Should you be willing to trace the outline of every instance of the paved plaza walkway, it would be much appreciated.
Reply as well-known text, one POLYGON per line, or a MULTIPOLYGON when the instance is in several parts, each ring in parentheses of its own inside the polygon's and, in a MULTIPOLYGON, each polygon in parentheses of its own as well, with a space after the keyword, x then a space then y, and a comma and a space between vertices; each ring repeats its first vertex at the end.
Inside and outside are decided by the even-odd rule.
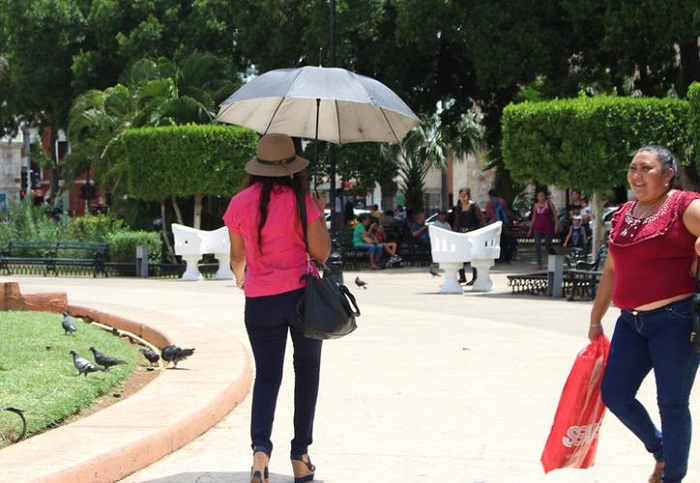
MULTIPOLYGON (((596 467, 586 470, 557 470, 545 476, 539 461, 564 382, 578 351, 585 347, 590 302, 555 300, 540 296, 512 295, 505 274, 532 270, 533 265, 515 264, 494 267, 494 292, 441 295, 438 291, 442 278, 432 278, 427 268, 408 268, 378 271, 344 272, 345 282, 353 289, 362 310, 358 330, 344 339, 324 342, 320 392, 314 440, 310 453, 317 468, 317 482, 334 483, 401 482, 513 483, 518 482, 645 483, 654 461, 610 413, 603 422, 596 467), (366 290, 357 289, 352 282, 357 274, 369 284, 366 290)), ((242 320, 244 295, 228 281, 183 282, 178 280, 15 277, 24 293, 66 290, 70 304, 90 307, 156 325, 182 346, 196 345, 197 352, 182 365, 183 371, 167 371, 130 400, 145 394, 141 403, 158 409, 145 416, 135 410, 123 433, 132 433, 171 412, 168 390, 185 386, 193 408, 203 399, 221 397, 207 392, 209 388, 245 380, 245 355, 250 352, 242 320)), ((248 433, 250 395, 242 403, 204 434, 174 453, 121 480, 125 483, 247 483, 252 459, 248 433)), ((272 439, 276 445, 269 470, 272 483, 293 483, 288 451, 291 436, 293 370, 288 356, 272 439)), ((0 452, 0 482, 40 480, 53 469, 40 465, 41 455, 35 453, 36 469, 24 472, 28 480, 4 480, 14 467, 0 452)), ((700 482, 700 436, 696 436, 687 482, 700 482)), ((656 417, 652 379, 644 383, 640 396, 656 417)), ((616 312, 613 308, 606 318, 606 332, 611 333, 616 312)), ((70 446, 55 449, 56 453, 70 452, 70 446)), ((691 404, 698 409, 698 389, 691 404)), ((62 429, 70 440, 70 425, 62 429)), ((172 412, 180 405, 172 401, 172 412)))

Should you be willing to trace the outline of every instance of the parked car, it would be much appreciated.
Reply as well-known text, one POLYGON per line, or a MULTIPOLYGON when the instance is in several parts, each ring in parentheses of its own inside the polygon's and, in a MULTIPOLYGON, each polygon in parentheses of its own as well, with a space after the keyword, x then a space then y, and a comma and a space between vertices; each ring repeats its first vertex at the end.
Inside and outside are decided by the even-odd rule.
POLYGON ((621 205, 615 205, 613 206, 603 208, 602 214, 603 224, 606 232, 609 232, 611 228, 611 223, 612 217, 615 212, 621 205))

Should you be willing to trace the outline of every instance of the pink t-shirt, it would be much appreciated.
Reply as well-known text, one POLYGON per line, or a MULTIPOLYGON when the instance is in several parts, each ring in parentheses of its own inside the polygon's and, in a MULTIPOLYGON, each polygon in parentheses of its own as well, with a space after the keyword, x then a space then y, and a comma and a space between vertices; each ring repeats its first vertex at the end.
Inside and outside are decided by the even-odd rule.
MULTIPOLYGON (((261 191, 261 183, 256 183, 233 196, 223 217, 224 222, 229 230, 242 236, 245 248, 246 268, 244 293, 248 297, 255 297, 273 295, 296 290, 305 286, 301 276, 309 271, 303 233, 301 223, 297 215, 296 199, 293 190, 285 186, 277 185, 272 191, 267 209, 268 215, 262 231, 261 244, 258 243, 259 203, 261 191)), ((308 224, 320 218, 322 213, 307 193, 305 197, 308 224)), ((312 273, 318 274, 312 264, 312 273)))

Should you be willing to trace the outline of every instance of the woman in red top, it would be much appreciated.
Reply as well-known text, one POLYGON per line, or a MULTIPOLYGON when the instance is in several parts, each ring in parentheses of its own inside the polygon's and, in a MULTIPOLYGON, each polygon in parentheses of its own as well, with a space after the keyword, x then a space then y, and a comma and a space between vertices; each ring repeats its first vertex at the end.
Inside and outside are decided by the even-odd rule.
POLYGON ((291 442, 291 460, 295 483, 313 481, 315 469, 308 456, 308 447, 312 441, 313 425, 319 385, 321 341, 304 337, 303 330, 295 310, 304 290, 303 274, 316 270, 308 259, 299 211, 302 202, 307 206, 308 254, 323 263, 330 254, 330 241, 323 215, 324 197, 310 194, 305 169, 309 161, 296 155, 292 139, 283 134, 267 134, 260 139, 255 157, 246 163, 245 170, 249 174, 248 187, 233 197, 223 218, 229 230, 231 246, 230 262, 238 287, 245 291, 245 323, 256 366, 251 418, 251 434, 253 453, 253 465, 250 483, 267 483, 269 479, 268 463, 273 448, 271 436, 277 398, 282 378, 287 333, 291 336, 294 348, 293 360, 295 377, 294 404, 294 437, 291 442))
POLYGON ((656 464, 648 482, 681 482, 686 475, 692 428, 689 406, 689 398, 700 356, 693 349, 691 341, 692 296, 695 284, 695 266, 700 246, 700 194, 673 189, 678 172, 675 156, 665 146, 651 145, 637 150, 629 166, 626 179, 637 200, 623 205, 614 215, 608 245, 609 249, 595 301, 590 314, 589 340, 593 340, 603 334, 602 319, 611 303, 621 309, 612 338, 610 352, 602 383, 602 401, 643 443, 647 451, 653 454, 656 464), (643 379, 653 370, 655 375, 661 428, 657 429, 643 405, 635 398, 643 379))
POLYGON ((539 190, 536 194, 536 199, 532 209, 532 215, 531 224, 527 234, 531 237, 534 232, 534 241, 537 264, 539 269, 543 269, 543 264, 541 242, 544 237, 546 250, 550 255, 555 253, 552 245, 554 233, 559 232, 558 225, 557 212, 554 203, 548 198, 547 193, 543 190, 539 190))

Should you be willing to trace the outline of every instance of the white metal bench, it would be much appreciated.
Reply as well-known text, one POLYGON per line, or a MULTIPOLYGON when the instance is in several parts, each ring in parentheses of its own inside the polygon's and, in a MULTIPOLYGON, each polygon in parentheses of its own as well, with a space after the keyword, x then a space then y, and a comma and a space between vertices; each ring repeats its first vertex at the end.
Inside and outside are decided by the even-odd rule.
POLYGON ((173 232, 175 244, 175 254, 182 257, 186 264, 186 268, 181 279, 187 281, 195 281, 204 279, 198 267, 198 263, 204 254, 213 254, 219 263, 219 267, 215 275, 215 279, 232 280, 234 276, 229 265, 230 243, 228 230, 225 226, 211 231, 197 229, 174 223, 170 225, 173 232))
POLYGON ((463 294, 463 290, 458 281, 457 271, 462 268, 464 262, 470 262, 477 271, 477 278, 471 288, 472 291, 493 291, 493 282, 490 277, 490 269, 500 256, 500 236, 503 222, 498 221, 479 229, 465 233, 456 232, 429 225, 429 232, 431 243, 431 254, 433 262, 438 264, 443 271, 445 280, 439 293, 463 294))

